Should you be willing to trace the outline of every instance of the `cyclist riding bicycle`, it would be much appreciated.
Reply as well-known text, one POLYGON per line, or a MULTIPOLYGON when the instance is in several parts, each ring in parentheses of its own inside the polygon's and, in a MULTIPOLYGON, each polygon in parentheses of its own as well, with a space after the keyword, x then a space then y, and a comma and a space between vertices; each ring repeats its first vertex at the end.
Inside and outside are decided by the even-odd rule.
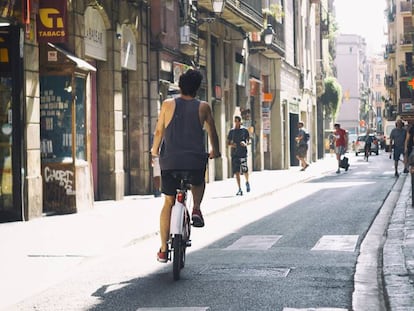
POLYGON ((203 77, 200 72, 196 70, 189 69, 179 77, 180 96, 176 99, 170 98, 163 102, 156 126, 151 154, 153 158, 159 158, 161 170, 161 188, 165 198, 160 217, 160 228, 161 246, 157 254, 157 260, 164 263, 168 261, 168 244, 171 209, 175 202, 176 191, 180 185, 180 181, 173 172, 179 170, 190 172, 190 179, 193 202, 192 221, 194 227, 204 227, 204 220, 200 208, 205 188, 205 174, 207 161, 203 128, 204 124, 209 136, 212 149, 207 156, 211 159, 221 157, 217 132, 211 109, 208 103, 195 98, 203 77))
POLYGON ((374 141, 373 136, 370 135, 369 131, 367 131, 365 139, 365 143, 364 150, 365 151, 364 156, 367 160, 371 152, 371 145, 374 141))

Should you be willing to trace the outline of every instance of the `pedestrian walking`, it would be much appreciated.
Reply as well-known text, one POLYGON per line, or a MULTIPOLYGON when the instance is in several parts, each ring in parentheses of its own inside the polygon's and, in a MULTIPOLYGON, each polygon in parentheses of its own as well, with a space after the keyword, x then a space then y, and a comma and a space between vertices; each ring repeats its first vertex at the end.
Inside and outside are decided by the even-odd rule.
POLYGON ((348 135, 347 131, 341 128, 340 124, 336 123, 337 124, 334 124, 335 131, 334 129, 335 141, 335 150, 336 156, 338 163, 338 168, 336 172, 338 174, 340 173, 340 169, 341 167, 345 169, 345 171, 347 171, 349 167, 349 163, 346 162, 347 158, 343 155, 345 155, 347 149, 348 143, 348 135), (342 156, 344 156, 344 159, 346 163, 343 163, 345 165, 341 165, 343 161, 342 156))
POLYGON ((396 122, 396 127, 391 130, 390 137, 390 143, 393 149, 393 154, 395 173, 395 177, 399 177, 398 166, 401 155, 403 156, 404 169, 403 173, 408 173, 407 162, 405 155, 405 143, 406 139, 407 131, 404 127, 404 122, 399 118, 396 122))
POLYGON ((414 173, 413 168, 414 170, 414 155, 413 151, 414 141, 414 124, 412 123, 410 124, 409 124, 406 136, 405 145, 405 151, 407 158, 407 166, 411 166, 411 173, 414 173))
POLYGON ((297 125, 298 129, 298 133, 295 139, 296 141, 296 157, 300 163, 301 167, 302 167, 300 171, 305 171, 306 169, 309 165, 307 161, 306 160, 308 149, 308 145, 309 135, 307 131, 304 127, 304 124, 301 120, 297 125))
POLYGON ((248 171, 247 158, 247 146, 250 142, 250 135, 247 129, 241 125, 241 116, 234 116, 234 126, 229 132, 227 138, 227 143, 231 150, 231 163, 233 176, 235 176, 238 188, 236 195, 243 195, 243 192, 241 188, 241 184, 240 175, 244 175, 246 188, 246 192, 250 192, 249 175, 248 171))

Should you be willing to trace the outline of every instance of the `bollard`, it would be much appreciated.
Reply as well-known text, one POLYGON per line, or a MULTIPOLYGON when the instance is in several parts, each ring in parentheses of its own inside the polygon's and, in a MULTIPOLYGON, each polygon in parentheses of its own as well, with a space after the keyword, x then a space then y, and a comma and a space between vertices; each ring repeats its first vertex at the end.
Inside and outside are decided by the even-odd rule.
POLYGON ((411 177, 411 192, 412 207, 414 207, 414 152, 413 150, 409 153, 408 160, 411 177))
POLYGON ((411 206, 414 207, 414 198, 413 200, 414 196, 414 168, 412 165, 411 167, 411 171, 410 169, 411 175, 411 206))

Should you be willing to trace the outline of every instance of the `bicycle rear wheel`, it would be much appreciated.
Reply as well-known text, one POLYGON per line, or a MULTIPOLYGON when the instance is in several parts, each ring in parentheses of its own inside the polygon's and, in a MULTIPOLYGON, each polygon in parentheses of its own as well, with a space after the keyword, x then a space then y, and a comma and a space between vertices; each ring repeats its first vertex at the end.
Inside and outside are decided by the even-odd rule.
POLYGON ((183 253, 184 255, 183 248, 183 239, 181 234, 175 234, 173 237, 172 245, 173 249, 173 276, 174 280, 179 280, 180 278, 180 271, 182 267, 183 259, 183 253))

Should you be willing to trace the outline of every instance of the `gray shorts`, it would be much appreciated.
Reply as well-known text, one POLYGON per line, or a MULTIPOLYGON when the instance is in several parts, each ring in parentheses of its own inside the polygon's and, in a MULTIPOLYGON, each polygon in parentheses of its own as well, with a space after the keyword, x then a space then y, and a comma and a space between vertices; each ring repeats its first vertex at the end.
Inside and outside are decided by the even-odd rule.
POLYGON ((296 155, 301 158, 305 158, 307 154, 308 149, 308 145, 306 144, 300 144, 302 145, 297 145, 296 148, 296 155))
POLYGON ((336 146, 335 149, 335 153, 337 154, 344 155, 346 150, 344 146, 336 146))

